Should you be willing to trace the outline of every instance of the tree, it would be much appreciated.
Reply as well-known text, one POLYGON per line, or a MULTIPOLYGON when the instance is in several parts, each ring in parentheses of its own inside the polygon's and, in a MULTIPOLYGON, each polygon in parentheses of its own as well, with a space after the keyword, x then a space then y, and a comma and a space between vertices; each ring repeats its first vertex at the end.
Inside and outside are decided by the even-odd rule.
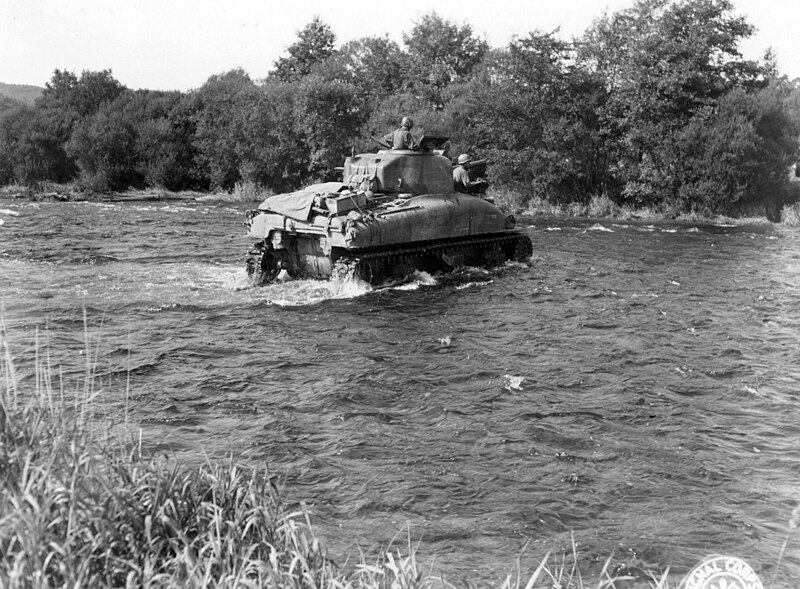
POLYGON ((486 58, 472 80, 465 84, 452 87, 454 96, 445 109, 454 120, 452 137, 453 147, 492 159, 490 174, 494 185, 505 185, 532 196, 546 196, 555 200, 587 199, 598 183, 597 163, 589 146, 598 140, 598 121, 593 116, 595 105, 603 100, 603 87, 584 70, 574 67, 574 49, 571 43, 559 39, 555 33, 532 32, 525 36, 513 39, 505 50, 493 50, 486 58))
POLYGON ((240 163, 239 172, 242 180, 279 191, 294 189, 308 177, 308 154, 302 138, 295 125, 295 103, 297 99, 297 84, 269 81, 260 88, 250 108, 241 111, 238 124, 242 131, 242 139, 237 151, 240 163))
POLYGON ((600 19, 582 38, 578 58, 578 65, 604 78, 608 96, 597 115, 612 137, 619 138, 612 150, 616 159, 608 163, 623 188, 620 197, 635 205, 655 205, 666 195, 675 195, 684 179, 675 174, 674 158, 682 131, 696 117, 707 117, 723 96, 737 88, 752 92, 763 86, 773 73, 769 65, 743 59, 738 50, 738 43, 752 34, 753 28, 741 17, 733 15, 733 5, 727 0, 639 0, 631 8, 600 19))
POLYGON ((142 178, 137 169, 136 147, 137 133, 135 119, 127 114, 127 105, 133 97, 132 93, 124 95, 124 99, 105 104, 94 116, 84 118, 77 124, 67 145, 67 152, 78 164, 84 184, 95 190, 122 189, 132 185, 142 185, 142 178))
POLYGON ((287 48, 288 56, 280 57, 274 64, 275 68, 273 74, 280 80, 286 82, 295 81, 311 73, 314 66, 325 61, 334 53, 335 36, 329 25, 326 24, 316 15, 298 34, 298 40, 287 48))
POLYGON ((73 72, 61 71, 57 69, 43 91, 42 95, 37 101, 37 106, 65 111, 72 111, 77 114, 78 118, 89 116, 97 112, 103 104, 111 102, 124 91, 125 87, 113 78, 111 70, 104 70, 97 72, 83 71, 79 79, 73 72))
POLYGON ((73 178, 77 171, 74 161, 66 155, 61 137, 63 132, 61 118, 57 112, 24 106, 4 113, 0 118, 0 157, 4 161, 0 165, 3 169, 2 174, 7 181, 15 180, 23 183, 30 184, 46 180, 64 182, 73 178))
POLYGON ((409 34, 404 34, 403 38, 409 57, 405 74, 409 88, 430 103, 433 108, 440 110, 444 108, 444 90, 451 84, 465 81, 481 61, 488 48, 487 42, 473 36, 471 25, 466 24, 459 26, 440 17, 434 12, 425 15, 416 23, 409 34))
POLYGON ((697 117, 681 131, 679 138, 679 155, 674 161, 677 175, 682 179, 677 194, 676 208, 707 213, 724 213, 747 212, 757 207, 766 207, 768 213, 779 207, 786 196, 787 171, 798 156, 798 136, 800 125, 792 118, 786 101, 788 89, 778 81, 756 92, 734 89, 719 100, 718 107, 705 118, 697 117))
POLYGON ((213 76, 198 90, 193 95, 193 112, 192 121, 195 126, 195 135, 193 143, 198 155, 198 163, 209 180, 211 188, 231 189, 240 178, 239 145, 242 139, 242 130, 239 121, 252 106, 258 93, 258 89, 249 77, 240 67, 223 74, 213 76))
POLYGON ((28 112, 32 112, 32 108, 26 106, 20 103, 5 105, 0 112, 0 185, 11 184, 15 179, 15 168, 18 163, 19 150, 18 145, 21 133, 21 128, 28 112))
POLYGON ((399 91, 404 85, 403 71, 406 57, 395 42, 386 37, 367 37, 347 42, 325 62, 315 67, 313 72, 326 79, 344 81, 358 88, 361 93, 373 99, 382 98, 399 91))
POLYGON ((298 131, 306 146, 308 155, 308 171, 312 178, 331 180, 335 177, 334 170, 337 166, 341 166, 346 156, 350 154, 353 143, 352 138, 357 137, 365 120, 364 99, 353 85, 336 81, 327 81, 312 75, 297 84, 297 98, 295 104, 295 119, 298 131))
POLYGON ((193 144, 195 133, 195 126, 192 120, 191 97, 178 92, 136 91, 136 95, 141 104, 141 113, 137 123, 136 151, 137 155, 137 170, 143 177, 147 185, 166 188, 172 190, 200 188, 208 183, 196 166, 198 154, 193 144))

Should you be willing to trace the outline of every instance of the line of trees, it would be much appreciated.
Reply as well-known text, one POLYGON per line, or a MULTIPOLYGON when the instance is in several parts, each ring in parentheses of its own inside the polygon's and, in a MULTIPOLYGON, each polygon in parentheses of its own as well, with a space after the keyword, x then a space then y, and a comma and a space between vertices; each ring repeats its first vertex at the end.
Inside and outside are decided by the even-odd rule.
POLYGON ((365 37, 337 46, 331 28, 316 17, 297 36, 265 80, 255 81, 241 68, 213 76, 200 88, 186 93, 126 89, 109 71, 74 73, 57 70, 34 106, 0 102, 0 183, 75 182, 97 191, 149 186, 177 190, 231 189, 238 182, 249 182, 281 192, 310 181, 333 179, 345 156, 376 148, 370 137, 392 130, 404 114, 412 117, 420 134, 450 136, 450 155, 466 152, 493 161, 489 176, 495 186, 561 203, 582 201, 601 194, 622 205, 711 213, 729 213, 784 202, 789 196, 788 168, 797 160, 800 131, 800 81, 791 82, 778 74, 771 54, 758 61, 743 59, 738 44, 753 33, 753 27, 735 13, 729 0, 638 0, 632 7, 600 18, 579 39, 564 41, 554 32, 537 31, 512 39, 505 48, 492 49, 465 24, 455 24, 433 13, 421 17, 399 45, 387 37, 365 37))

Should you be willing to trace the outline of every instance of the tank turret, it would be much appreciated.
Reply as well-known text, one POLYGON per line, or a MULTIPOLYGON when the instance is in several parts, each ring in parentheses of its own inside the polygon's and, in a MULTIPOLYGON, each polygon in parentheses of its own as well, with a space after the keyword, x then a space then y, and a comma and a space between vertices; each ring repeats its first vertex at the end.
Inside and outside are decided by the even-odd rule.
POLYGON ((462 266, 494 266, 509 260, 526 261, 532 253, 532 243, 526 235, 514 230, 515 221, 491 202, 479 197, 453 192, 452 163, 445 157, 433 151, 382 150, 348 157, 344 164, 342 182, 315 184, 294 192, 268 197, 257 209, 246 212, 247 235, 257 241, 247 256, 247 269, 256 284, 271 282, 283 272, 295 278, 328 278, 332 276, 353 276, 374 284, 401 279, 416 270, 437 271, 462 266))
POLYGON ((427 152, 385 150, 377 153, 362 154, 350 157, 345 160, 343 179, 345 183, 360 188, 363 182, 367 181, 370 187, 374 187, 373 192, 382 192, 386 194, 407 194, 413 196, 425 194, 444 194, 453 192, 452 165, 446 157, 427 152))

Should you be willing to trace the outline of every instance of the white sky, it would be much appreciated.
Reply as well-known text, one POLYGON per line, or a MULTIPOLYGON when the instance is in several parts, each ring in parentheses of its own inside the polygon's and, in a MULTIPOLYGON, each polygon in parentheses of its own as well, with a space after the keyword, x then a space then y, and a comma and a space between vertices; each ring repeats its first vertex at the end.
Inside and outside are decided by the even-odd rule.
MULTIPOLYGON (((56 69, 80 72, 111 69, 114 78, 131 89, 187 90, 200 87, 210 76, 241 66, 253 79, 263 78, 301 30, 316 14, 331 27, 337 37, 337 47, 350 39, 387 34, 402 46, 402 32, 409 32, 419 17, 434 10, 442 17, 460 25, 470 23, 475 34, 486 39, 492 47, 505 46, 514 34, 522 36, 533 30, 551 31, 559 27, 565 40, 582 34, 599 15, 632 6, 633 0, 365 0, 0 0, 0 82, 44 86, 56 69)), ((738 12, 759 29, 755 36, 741 47, 747 58, 760 58, 767 46, 776 49, 779 71, 793 78, 800 77, 800 0, 733 0, 738 12)))

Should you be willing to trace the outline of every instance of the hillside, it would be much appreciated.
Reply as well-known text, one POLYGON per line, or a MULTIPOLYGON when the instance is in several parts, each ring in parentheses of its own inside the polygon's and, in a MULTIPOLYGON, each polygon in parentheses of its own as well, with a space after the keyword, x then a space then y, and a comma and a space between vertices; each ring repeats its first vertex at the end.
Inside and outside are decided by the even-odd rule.
POLYGON ((33 105, 35 101, 43 92, 43 88, 37 86, 27 85, 8 84, 0 82, 0 96, 4 96, 24 103, 29 105, 33 105))

